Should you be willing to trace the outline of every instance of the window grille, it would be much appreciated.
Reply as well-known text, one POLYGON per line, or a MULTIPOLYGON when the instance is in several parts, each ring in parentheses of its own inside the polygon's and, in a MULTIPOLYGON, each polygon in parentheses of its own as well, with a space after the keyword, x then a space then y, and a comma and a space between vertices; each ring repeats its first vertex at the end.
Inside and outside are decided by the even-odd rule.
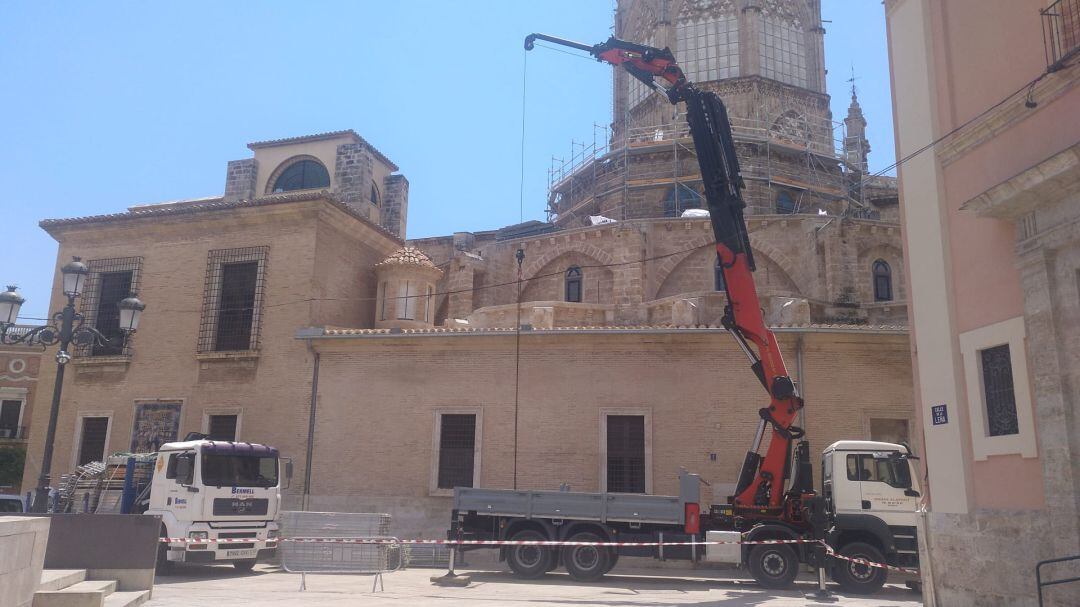
POLYGON ((890 301, 893 299, 891 275, 891 270, 888 264, 883 260, 878 259, 873 265, 874 299, 879 302, 884 301, 890 301))
POLYGON ((440 421, 438 476, 438 488, 449 489, 456 487, 472 487, 475 462, 476 414, 441 414, 440 421))
POLYGON ((713 81, 739 76, 739 36, 737 15, 731 14, 725 16, 698 21, 680 21, 676 26, 677 60, 689 80, 693 82, 713 81))
POLYGON ((793 24, 789 25, 766 18, 761 20, 759 29, 761 70, 762 76, 800 87, 807 87, 807 76, 805 34, 800 28, 793 24))
POLYGON ((1080 51, 1080 0, 1057 0, 1048 7, 1040 12, 1042 19, 1042 27, 1047 64, 1050 71, 1055 71, 1063 67, 1066 61, 1080 51))
POLYGON ((294 163, 286 168, 276 180, 273 189, 273 193, 278 193, 306 189, 325 188, 330 186, 330 179, 326 168, 318 161, 305 159, 294 163))
POLYGON ((209 252, 207 269, 205 277, 203 310, 200 326, 198 352, 257 350, 259 346, 259 331, 265 287, 266 268, 269 246, 233 249, 213 250, 209 252))
POLYGON ((646 488, 645 459, 645 417, 638 415, 608 415, 607 419, 607 492, 644 493, 646 488))
POLYGON ((130 340, 119 329, 119 302, 137 292, 141 271, 142 257, 127 257, 91 260, 86 263, 90 272, 81 303, 81 311, 87 325, 93 327, 103 334, 109 341, 103 344, 92 342, 75 346, 76 356, 130 355, 130 340))
POLYGON ((208 421, 208 429, 207 433, 210 440, 229 441, 235 441, 236 437, 237 421, 237 415, 210 415, 208 421))
POLYGON ((83 417, 79 454, 77 462, 79 466, 92 462, 103 460, 105 451, 109 422, 109 417, 83 417))
POLYGON ((1007 343, 980 351, 984 397, 987 416, 988 436, 997 436, 1014 435, 1019 433, 1015 394, 1012 373, 1010 346, 1007 343))
POLYGON ((574 266, 567 270, 565 277, 565 301, 570 302, 582 302, 582 273, 580 267, 574 266))

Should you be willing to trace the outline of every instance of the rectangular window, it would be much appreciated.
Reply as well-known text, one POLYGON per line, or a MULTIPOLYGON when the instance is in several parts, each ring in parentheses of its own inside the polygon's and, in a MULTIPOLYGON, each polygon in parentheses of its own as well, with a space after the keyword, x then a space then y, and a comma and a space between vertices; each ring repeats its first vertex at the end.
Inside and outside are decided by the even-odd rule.
POLYGON ((1009 345, 1004 344, 979 351, 980 357, 988 432, 988 436, 1002 436, 1019 434, 1019 429, 1016 401, 1012 372, 1012 364, 1009 345))
POLYGON ((646 487, 645 418, 640 415, 608 415, 606 419, 607 427, 607 492, 645 493, 646 487))
POLYGON ((799 87, 807 87, 807 73, 805 43, 805 34, 796 26, 777 22, 771 19, 765 18, 760 21, 759 36, 761 36, 761 74, 766 77, 799 87))
POLYGON ((20 426, 23 400, 3 400, 0 404, 0 438, 23 438, 23 432, 20 426))
POLYGON ((130 354, 129 339, 120 331, 118 302, 137 292, 142 260, 141 256, 91 260, 87 262, 89 274, 81 303, 81 309, 88 325, 93 327, 103 334, 106 339, 103 343, 94 342, 76 347, 76 354, 80 356, 110 356, 130 354))
POLYGON ((413 281, 402 281, 398 287, 397 318, 401 320, 415 320, 416 314, 418 289, 413 281))
POLYGON ((711 81, 739 76, 739 45, 738 20, 736 15, 732 14, 720 18, 694 22, 682 21, 676 26, 676 58, 689 80, 695 82, 711 81))
POLYGON ((380 307, 379 320, 387 320, 387 310, 386 312, 387 305, 387 301, 389 297, 387 290, 387 282, 383 281, 381 285, 380 292, 382 296, 379 303, 380 307))
POLYGON ((238 415, 209 415, 207 432, 209 440, 228 441, 236 441, 236 435, 238 415))
POLYGON ((262 302, 265 291, 265 282, 268 247, 251 247, 238 249, 214 250, 209 252, 207 273, 205 279, 203 313, 200 327, 199 352, 258 350, 258 344, 262 302))
POLYGON ((473 487, 475 465, 477 416, 473 414, 458 414, 444 413, 439 416, 440 423, 439 436, 437 489, 451 489, 455 487, 473 487))
POLYGON ((106 417, 83 417, 81 421, 81 432, 80 445, 76 465, 82 465, 92 462, 104 460, 110 418, 106 417))

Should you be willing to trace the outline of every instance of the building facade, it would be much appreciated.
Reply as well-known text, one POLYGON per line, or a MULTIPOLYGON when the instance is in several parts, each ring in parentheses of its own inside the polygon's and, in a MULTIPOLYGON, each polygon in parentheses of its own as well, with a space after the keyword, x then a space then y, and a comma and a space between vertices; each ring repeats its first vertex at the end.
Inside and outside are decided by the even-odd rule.
MULTIPOLYGON (((1036 592, 1033 570, 1038 560, 1080 554, 1080 423, 1077 419, 1080 353, 1076 332, 1080 316, 1080 122, 1076 118, 1080 103, 1080 6, 1075 2, 1020 1, 1003 3, 890 0, 886 2, 898 158, 904 158, 934 141, 938 145, 900 165, 899 173, 909 291, 916 394, 929 472, 931 577, 938 605, 1031 605, 1036 592)), ((1075 587, 1047 588, 1047 599, 1075 605, 1075 587)))
MULTIPOLYGON (((737 347, 717 324, 726 301, 708 218, 666 211, 660 189, 682 186, 674 173, 661 177, 638 212, 579 223, 557 208, 555 222, 529 222, 496 230, 401 241, 407 218, 407 182, 393 164, 352 131, 250 144, 254 157, 229 163, 223 197, 143 206, 113 215, 41 222, 60 245, 58 265, 78 253, 94 272, 83 306, 90 315, 126 290, 136 290, 147 306, 138 332, 120 352, 78 352, 63 396, 55 473, 108 452, 148 449, 191 431, 275 445, 297 465, 287 505, 312 509, 392 512, 400 537, 437 537, 446 531, 452 486, 469 485, 672 493, 679 465, 702 473, 715 489, 706 499, 723 500, 731 490, 765 396, 737 347)), ((836 183, 857 183, 880 190, 873 209, 858 197, 806 187, 823 206, 800 206, 792 185, 792 205, 763 207, 748 217, 761 303, 808 403, 805 422, 816 450, 840 438, 915 442, 905 293, 895 188, 845 168, 831 139, 812 148, 836 183)), ((828 106, 819 76, 791 83, 772 75, 746 72, 753 86, 828 106)), ((809 1, 799 9, 800 31, 812 38, 820 9, 809 1)), ((780 128, 746 144, 746 151, 782 144, 787 132, 780 128)), ((30 449, 41 449, 44 412, 38 408, 30 449)), ((740 14, 768 14, 776 3, 749 3, 740 14)), ((731 101, 748 107, 767 101, 759 95, 731 101)), ((628 16, 657 3, 625 3, 628 16)), ((569 183, 578 183, 592 169, 578 168, 569 183)))
MULTIPOLYGON (((28 487, 37 485, 22 485, 22 474, 24 462, 28 454, 26 449, 30 422, 33 416, 32 408, 37 387, 42 359, 40 348, 15 345, 11 346, 2 345, 0 349, 0 494, 19 494, 23 486, 28 487)), ((19 332, 21 328, 16 326, 14 331, 19 332)))

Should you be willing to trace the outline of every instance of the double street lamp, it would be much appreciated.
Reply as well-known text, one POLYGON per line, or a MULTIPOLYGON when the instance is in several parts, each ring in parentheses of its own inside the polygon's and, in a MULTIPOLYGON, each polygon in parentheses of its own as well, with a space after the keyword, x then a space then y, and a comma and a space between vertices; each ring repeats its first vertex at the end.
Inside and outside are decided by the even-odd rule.
POLYGON ((16 291, 16 286, 8 286, 6 291, 0 294, 0 344, 11 345, 17 344, 49 346, 59 343, 59 348, 56 354, 57 370, 48 426, 37 489, 33 504, 33 512, 43 513, 47 511, 52 457, 65 367, 72 358, 69 348, 73 342, 76 346, 109 345, 122 345, 129 335, 136 331, 145 304, 132 294, 118 303, 120 335, 109 338, 93 327, 85 324, 85 317, 76 311, 75 300, 83 293, 90 271, 78 256, 61 268, 63 291, 68 300, 64 308, 52 316, 51 323, 27 329, 14 329, 20 308, 25 301, 16 291))

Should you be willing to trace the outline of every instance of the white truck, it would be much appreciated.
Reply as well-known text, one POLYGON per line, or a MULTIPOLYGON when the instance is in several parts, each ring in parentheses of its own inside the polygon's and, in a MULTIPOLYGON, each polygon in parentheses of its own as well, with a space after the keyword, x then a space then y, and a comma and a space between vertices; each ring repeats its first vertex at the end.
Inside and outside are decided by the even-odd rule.
MULTIPOLYGON (((735 515, 729 504, 713 505, 706 512, 700 508, 700 480, 696 474, 681 473, 679 496, 558 491, 523 491, 456 487, 449 539, 482 540, 554 540, 618 542, 668 542, 684 544, 675 546, 626 546, 603 548, 588 546, 547 547, 528 545, 500 548, 500 556, 519 577, 531 579, 562 566, 575 578, 584 581, 597 580, 613 568, 621 555, 734 564, 747 567, 757 582, 772 588, 786 588, 794 581, 801 563, 815 563, 813 544, 710 544, 705 542, 812 539, 816 529, 809 519, 782 520, 735 515), (703 541, 703 546, 684 545, 703 541)), ((820 488, 827 523, 819 526, 824 540, 839 555, 902 567, 918 568, 917 513, 920 495, 911 453, 904 445, 871 441, 837 441, 822 453, 822 483, 820 488)), ((824 565, 832 578, 851 593, 872 593, 887 581, 887 570, 841 559, 829 559, 824 565)), ((811 476, 808 447, 799 449, 792 464, 797 476, 811 476)), ((792 486, 797 487, 808 479, 794 479, 792 486)))
POLYGON ((135 511, 162 517, 161 537, 179 539, 184 541, 163 541, 159 547, 158 565, 161 570, 176 562, 199 563, 230 563, 239 570, 251 570, 258 558, 270 556, 276 550, 279 530, 277 521, 281 500, 280 491, 291 477, 291 462, 280 458, 277 449, 259 444, 196 439, 162 444, 154 460, 148 496, 135 504, 135 511))

